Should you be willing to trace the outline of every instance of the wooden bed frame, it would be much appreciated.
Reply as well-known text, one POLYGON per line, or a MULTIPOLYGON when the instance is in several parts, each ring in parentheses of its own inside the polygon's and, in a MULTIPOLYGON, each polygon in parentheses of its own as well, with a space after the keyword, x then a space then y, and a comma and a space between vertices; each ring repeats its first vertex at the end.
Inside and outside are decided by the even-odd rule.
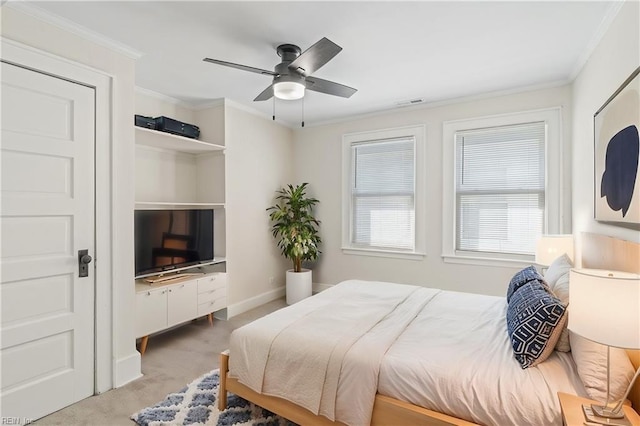
MULTIPOLYGON (((238 380, 228 376, 229 354, 227 350, 220 355, 220 383, 218 403, 219 410, 225 410, 227 403, 227 392, 231 392, 293 422, 303 425, 344 425, 341 423, 331 421, 323 416, 319 416, 291 402, 281 398, 260 394, 242 384, 238 380)), ((583 233, 581 237, 582 257, 577 266, 586 268, 618 270, 628 272, 640 273, 640 244, 591 233, 583 233)), ((374 405, 371 426, 392 425, 439 426, 472 426, 474 423, 430 410, 377 393, 374 405)), ((636 382, 629 398, 635 410, 640 413, 640 382, 636 382)), ((635 368, 640 368, 640 351, 628 351, 632 363, 635 368)))

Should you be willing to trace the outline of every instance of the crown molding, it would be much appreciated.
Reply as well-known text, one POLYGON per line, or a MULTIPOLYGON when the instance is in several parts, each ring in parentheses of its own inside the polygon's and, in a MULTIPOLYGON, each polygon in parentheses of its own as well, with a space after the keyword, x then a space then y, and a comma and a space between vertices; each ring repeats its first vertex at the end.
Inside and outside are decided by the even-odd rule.
POLYGON ((569 80, 573 81, 583 68, 614 21, 625 2, 625 0, 621 1, 612 2, 603 18, 602 19, 596 31, 583 51, 575 63, 569 76, 569 80))
POLYGON ((145 54, 123 43, 114 40, 65 18, 48 11, 29 2, 21 0, 10 0, 3 3, 1 7, 8 7, 64 30, 74 34, 84 39, 135 60, 138 59, 145 54))
MULTIPOLYGON (((238 110, 240 110, 261 118, 272 121, 272 115, 266 114, 248 106, 233 100, 226 98, 224 100, 225 105, 227 105, 238 110)), ((287 127, 292 127, 287 124, 276 120, 277 123, 283 125, 287 127)))
POLYGON ((204 102, 205 103, 192 104, 192 108, 197 111, 223 106, 225 103, 225 99, 223 98, 217 98, 212 100, 204 102))
MULTIPOLYGON (((139 94, 159 100, 163 102, 182 107, 194 111, 199 111, 222 106, 228 106, 248 113, 261 118, 271 120, 271 116, 270 116, 236 101, 226 98, 218 98, 201 104, 191 103, 148 89, 137 86, 135 88, 135 92, 139 94)), ((290 127, 286 123, 282 123, 278 123, 290 127)))
POLYGON ((570 84, 571 80, 566 79, 557 81, 535 85, 482 93, 478 94, 418 104, 410 106, 399 106, 395 104, 387 108, 365 113, 351 115, 334 119, 319 122, 305 126, 311 128, 348 122, 385 115, 440 107, 495 98, 505 96, 523 93, 560 87, 570 84))
POLYGON ((148 89, 138 86, 134 86, 135 93, 159 100, 163 102, 182 107, 188 109, 193 110, 197 109, 194 105, 179 99, 148 89))

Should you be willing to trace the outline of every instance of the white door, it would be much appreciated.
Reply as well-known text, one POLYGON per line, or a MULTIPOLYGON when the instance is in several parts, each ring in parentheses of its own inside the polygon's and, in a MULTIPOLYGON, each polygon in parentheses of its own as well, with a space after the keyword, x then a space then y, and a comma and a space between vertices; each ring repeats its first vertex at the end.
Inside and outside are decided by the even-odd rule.
POLYGON ((1 409, 3 418, 36 419, 94 394, 94 292, 95 276, 93 263, 89 264, 88 277, 79 278, 78 250, 85 249, 94 257, 94 130, 95 126, 94 89, 10 64, 2 63, 1 156, 1 249, 0 253, 1 343, 1 409))

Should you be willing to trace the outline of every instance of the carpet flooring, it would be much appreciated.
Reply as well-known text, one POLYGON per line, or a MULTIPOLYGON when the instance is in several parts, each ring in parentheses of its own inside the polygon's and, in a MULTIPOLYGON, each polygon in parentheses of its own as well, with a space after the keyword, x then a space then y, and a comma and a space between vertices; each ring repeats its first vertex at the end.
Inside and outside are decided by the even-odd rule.
POLYGON ((121 387, 86 399, 40 419, 31 424, 74 426, 79 425, 104 426, 131 426, 135 425, 130 418, 131 414, 156 403, 172 392, 183 388, 186 383, 214 369, 219 367, 219 353, 229 348, 229 335, 233 330, 247 323, 286 306, 284 298, 273 301, 226 321, 216 319, 211 327, 205 317, 163 333, 150 337, 146 353, 142 358, 142 369, 143 377, 121 387))
POLYGON ((198 378, 177 392, 169 394, 165 399, 132 415, 131 419, 141 426, 169 426, 174 425, 199 426, 298 426, 293 423, 235 395, 229 394, 227 400, 227 408, 221 412, 217 409, 220 380, 218 368, 198 378))

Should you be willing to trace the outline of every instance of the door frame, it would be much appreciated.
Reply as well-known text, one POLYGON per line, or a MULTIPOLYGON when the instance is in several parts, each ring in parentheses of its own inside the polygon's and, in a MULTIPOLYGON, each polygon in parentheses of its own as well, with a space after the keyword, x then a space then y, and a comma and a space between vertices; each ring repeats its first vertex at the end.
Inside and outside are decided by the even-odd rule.
POLYGON ((114 204, 112 200, 112 184, 113 172, 111 163, 113 154, 113 145, 111 129, 113 105, 113 76, 99 70, 43 51, 0 36, 2 57, 1 61, 93 88, 95 93, 94 201, 95 253, 90 254, 94 257, 95 288, 94 310, 94 394, 102 393, 113 388, 115 383, 115 367, 113 291, 112 224, 114 213, 114 204))

